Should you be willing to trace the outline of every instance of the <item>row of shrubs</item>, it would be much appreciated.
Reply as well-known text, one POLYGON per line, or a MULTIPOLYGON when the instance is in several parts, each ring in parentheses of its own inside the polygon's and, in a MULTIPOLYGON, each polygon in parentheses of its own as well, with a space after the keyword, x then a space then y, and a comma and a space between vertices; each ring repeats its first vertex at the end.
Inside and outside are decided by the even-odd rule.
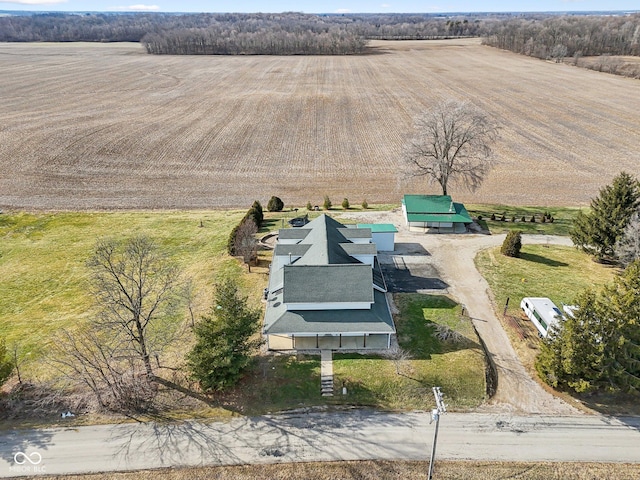
MULTIPOLYGON (((276 196, 272 196, 267 205, 268 211, 273 212, 281 212, 284 208, 284 202, 280 198, 276 196)), ((333 206, 333 205, 329 197, 325 195, 322 208, 325 210, 330 210, 333 206)), ((342 201, 341 205, 344 210, 349 209, 351 206, 350 201, 345 197, 342 201)), ((309 211, 315 210, 320 207, 314 206, 309 200, 306 205, 306 209, 309 211)), ((362 201, 361 206, 364 209, 368 209, 369 205, 366 199, 362 201)))
POLYGON ((244 222, 249 221, 253 221, 258 229, 262 226, 264 219, 263 207, 260 202, 255 200, 241 221, 234 227, 229 236, 227 243, 227 250, 230 255, 236 256, 235 247, 237 232, 244 222))
MULTIPOLYGON (((330 210, 333 205, 329 197, 325 195, 323 205, 323 210, 330 210)), ((341 205, 344 210, 349 209, 351 206, 349 200, 345 197, 342 202, 341 205)), ((311 203, 312 202, 308 201, 306 207, 309 212, 316 209, 311 203)), ((362 201, 361 206, 364 209, 368 209, 369 205, 366 199, 362 201)))
MULTIPOLYGON (((538 221, 536 214, 534 214, 527 220, 527 216, 522 215, 518 221, 517 216, 513 215, 509 218, 512 223, 520 222, 522 223, 526 222, 535 223, 538 221)), ((552 223, 556 220, 549 212, 545 212, 540 218, 541 223, 552 223)), ((504 213, 500 215, 492 214, 489 220, 496 221, 501 221, 505 222, 509 220, 504 213)), ((483 219, 482 215, 478 215, 478 221, 483 219)))

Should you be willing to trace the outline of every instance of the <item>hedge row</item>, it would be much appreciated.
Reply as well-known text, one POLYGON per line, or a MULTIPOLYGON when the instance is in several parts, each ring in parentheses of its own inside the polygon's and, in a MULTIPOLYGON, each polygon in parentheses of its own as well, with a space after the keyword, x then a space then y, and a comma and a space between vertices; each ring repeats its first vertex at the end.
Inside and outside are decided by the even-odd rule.
POLYGON ((235 243, 237 232, 241 225, 246 221, 250 219, 255 223, 259 229, 262 225, 264 218, 263 209, 259 201, 254 201, 254 202, 240 222, 233 228, 229 236, 227 244, 227 251, 230 255, 235 256, 235 243))

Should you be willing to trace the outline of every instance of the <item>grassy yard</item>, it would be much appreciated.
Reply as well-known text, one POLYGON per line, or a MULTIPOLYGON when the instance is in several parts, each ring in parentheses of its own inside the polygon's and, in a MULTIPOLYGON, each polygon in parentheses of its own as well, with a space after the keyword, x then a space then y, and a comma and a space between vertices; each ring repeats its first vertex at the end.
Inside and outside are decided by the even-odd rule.
POLYGON ((581 209, 569 207, 519 207, 500 205, 471 205, 465 205, 470 215, 475 218, 481 216, 480 225, 494 234, 503 233, 514 229, 518 229, 525 233, 556 235, 568 235, 574 218, 581 209), (542 222, 542 216, 548 212, 554 219, 552 223, 548 221, 542 222), (531 223, 531 218, 535 216, 536 221, 531 223), (495 220, 491 220, 492 215, 495 215, 495 220), (504 215, 505 221, 501 220, 504 215), (523 216, 525 221, 522 221, 523 216))
MULTIPOLYGON (((225 253, 228 234, 246 211, 192 212, 8 213, 0 215, 0 335, 6 338, 9 347, 17 343, 24 358, 21 370, 26 378, 48 379, 52 374, 51 367, 43 359, 53 334, 61 328, 71 329, 91 319, 92 300, 87 291, 89 273, 86 263, 97 240, 106 237, 127 237, 137 234, 145 234, 153 238, 193 281, 197 292, 193 310, 197 317, 208 309, 213 285, 221 275, 233 275, 240 278, 246 293, 257 304, 267 278, 268 255, 262 255, 260 266, 252 268, 253 274, 245 274, 245 268, 225 253)), ((468 321, 461 319, 459 306, 446 297, 401 295, 396 298, 402 313, 397 316, 400 345, 411 354, 411 360, 395 361, 370 355, 340 354, 335 356, 336 393, 341 393, 343 383, 349 394, 326 399, 320 396, 320 373, 319 358, 315 356, 270 355, 257 357, 250 373, 236 389, 215 398, 213 409, 203 408, 206 416, 226 415, 230 412, 254 414, 306 406, 335 405, 362 405, 398 410, 431 408, 431 386, 440 385, 452 409, 464 410, 478 405, 484 399, 484 376, 482 355, 468 321), (435 339, 432 327, 436 324, 446 324, 468 339, 457 343, 442 343, 435 339)), ((267 228, 278 228, 282 215, 267 214, 267 228)), ((194 402, 194 409, 202 409, 205 404, 194 402)))
MULTIPOLYGON (((502 313, 507 297, 511 298, 507 314, 516 318, 527 336, 523 338, 518 333, 513 323, 504 322, 504 326, 520 358, 530 374, 536 376, 533 365, 539 350, 539 342, 535 328, 522 312, 519 305, 522 297, 548 297, 558 306, 573 303, 578 293, 587 287, 598 288, 612 280, 618 270, 614 267, 606 266, 593 262, 589 256, 571 247, 532 245, 524 245, 520 259, 504 257, 497 248, 482 251, 476 258, 476 265, 488 282, 494 295, 498 311, 502 313)), ((577 396, 586 406, 606 414, 640 414, 640 408, 636 399, 617 395, 594 394, 577 396)), ((566 399, 571 400, 567 394, 566 399)))
POLYGON ((397 295, 396 300, 401 312, 396 317, 400 345, 411 355, 411 359, 397 361, 369 354, 334 354, 335 397, 320 396, 320 356, 288 355, 271 355, 258 358, 250 374, 236 388, 220 397, 222 407, 238 410, 245 414, 257 414, 295 408, 327 405, 331 406, 358 405, 394 410, 429 409, 433 407, 432 386, 441 386, 448 405, 454 410, 466 410, 478 405, 484 400, 485 388, 483 352, 477 343, 470 321, 461 315, 460 307, 446 296, 412 295, 397 295), (458 342, 441 342, 434 337, 434 325, 445 325, 462 335, 458 342), (340 394, 344 385, 347 389, 347 396, 340 394))
POLYGON ((153 238, 171 258, 181 266, 185 274, 192 278, 196 289, 195 312, 199 314, 208 308, 212 286, 220 275, 234 275, 240 278, 252 298, 257 299, 267 279, 263 272, 241 277, 243 269, 236 260, 226 254, 225 247, 229 232, 245 212, 239 211, 204 212, 41 213, 7 213, 0 215, 0 335, 5 337, 9 346, 18 343, 23 354, 30 360, 23 369, 41 375, 46 367, 40 360, 53 333, 62 328, 72 328, 87 321, 91 314, 92 298, 87 294, 88 272, 85 262, 90 256, 97 239, 108 237, 127 237, 144 233, 153 238))
POLYGON ((521 258, 512 258, 501 255, 498 247, 480 252, 476 259, 476 265, 489 284, 494 295, 497 307, 501 313, 508 296, 510 300, 508 314, 520 314, 520 302, 523 297, 549 297, 559 308, 562 303, 571 304, 579 292, 588 287, 598 287, 610 281, 616 273, 616 269, 593 262, 589 256, 572 247, 536 245, 523 245, 521 258))
MULTIPOLYGON (((320 211, 308 211, 305 206, 291 206, 287 205, 283 211, 279 212, 268 212, 265 205, 264 216, 265 220, 260 232, 265 233, 276 231, 282 228, 290 228, 288 221, 293 218, 307 215, 311 221, 322 214, 328 214, 334 217, 345 212, 361 212, 390 211, 399 206, 396 204, 377 204, 369 205, 367 209, 363 209, 360 204, 352 204, 349 209, 343 209, 339 203, 332 207, 329 211, 323 210, 320 203, 320 211), (294 208, 298 209, 297 213, 294 208)), ((341 223, 345 224, 354 222, 347 219, 338 219, 341 223)))

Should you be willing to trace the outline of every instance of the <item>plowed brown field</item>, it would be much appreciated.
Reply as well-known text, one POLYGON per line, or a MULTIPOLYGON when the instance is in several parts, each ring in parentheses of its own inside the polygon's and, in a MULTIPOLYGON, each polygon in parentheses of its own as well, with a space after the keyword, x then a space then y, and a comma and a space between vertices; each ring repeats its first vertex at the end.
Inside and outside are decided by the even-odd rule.
POLYGON ((478 40, 417 42, 374 42, 372 55, 341 57, 252 57, 150 56, 138 44, 0 44, 0 205, 7 207, 78 209, 119 208, 193 208, 246 206, 255 198, 265 201, 273 194, 282 197, 286 204, 320 203, 325 193, 336 203, 346 196, 353 202, 398 202, 402 192, 439 193, 435 186, 397 182, 400 154, 415 115, 444 97, 471 101, 498 118, 502 125, 502 137, 496 147, 500 164, 474 195, 453 187, 452 193, 462 201, 539 205, 584 204, 621 169, 640 175, 640 81, 533 59, 479 45, 478 40))

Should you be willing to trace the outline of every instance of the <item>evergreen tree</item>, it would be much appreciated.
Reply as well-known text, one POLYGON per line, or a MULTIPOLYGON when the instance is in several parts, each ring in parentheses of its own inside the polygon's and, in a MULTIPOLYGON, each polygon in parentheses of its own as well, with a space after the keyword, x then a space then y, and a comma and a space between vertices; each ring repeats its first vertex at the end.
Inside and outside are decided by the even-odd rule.
POLYGON ((507 234, 503 243, 501 247, 501 253, 506 256, 519 258, 522 245, 521 238, 521 233, 516 230, 510 230, 507 234))
POLYGON ((552 386, 572 389, 578 392, 601 390, 632 392, 640 392, 640 261, 636 261, 629 266, 622 276, 598 293, 587 291, 580 296, 577 301, 578 309, 570 316, 543 342, 540 354, 536 360, 536 368, 541 377, 552 386))
POLYGON ((588 215, 580 212, 574 222, 570 235, 573 242, 579 248, 595 257, 598 261, 611 260, 614 256, 614 247, 624 231, 632 216, 637 210, 640 205, 640 182, 625 172, 621 172, 614 180, 612 184, 600 189, 599 196, 591 201, 591 211, 588 215))
POLYGON ((598 310, 597 296, 595 292, 587 290, 576 301, 579 306, 573 316, 569 316, 558 326, 553 328, 541 345, 541 352, 536 359, 536 369, 543 380, 554 387, 569 388, 579 392, 594 390, 598 387, 602 376, 603 350, 601 327, 601 316, 598 310))
POLYGON ((600 301, 609 308, 608 325, 611 338, 608 343, 610 347, 610 354, 605 365, 605 377, 610 379, 611 386, 629 392, 640 392, 640 261, 635 261, 628 266, 623 275, 615 279, 613 285, 605 287, 600 301))
POLYGON ((197 380, 204 391, 220 391, 235 384, 240 378, 244 369, 248 366, 251 360, 251 353, 262 343, 258 336, 260 326, 259 322, 261 315, 259 310, 250 308, 247 304, 247 298, 240 296, 237 284, 231 280, 226 280, 216 286, 213 306, 209 315, 203 317, 194 329, 196 344, 186 358, 193 378, 197 380))
POLYGON ((268 203, 267 207, 270 212, 278 212, 282 211, 284 207, 284 203, 280 198, 276 196, 272 196, 268 203))
POLYGON ((253 220, 259 229, 262 225, 264 220, 264 216, 263 209, 259 201, 255 200, 245 216, 243 220, 249 218, 253 220))

